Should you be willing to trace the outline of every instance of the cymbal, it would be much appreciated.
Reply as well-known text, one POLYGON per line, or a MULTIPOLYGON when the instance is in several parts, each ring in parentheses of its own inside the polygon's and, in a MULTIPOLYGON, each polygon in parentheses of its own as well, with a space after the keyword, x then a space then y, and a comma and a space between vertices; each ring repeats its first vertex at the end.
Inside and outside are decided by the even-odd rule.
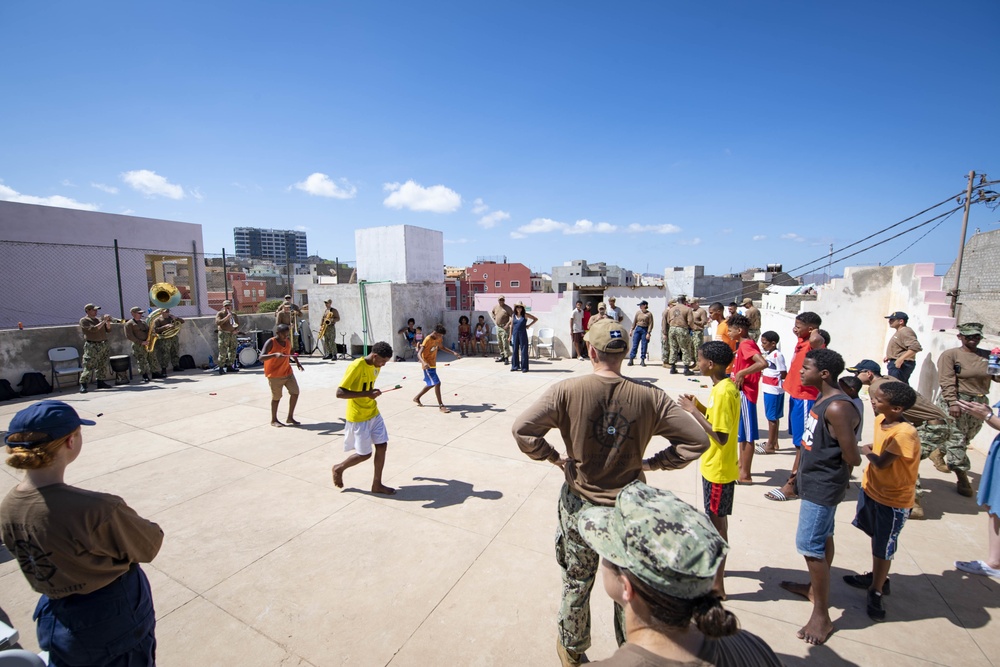
POLYGON ((255 329, 253 330, 249 330, 248 333, 260 333, 266 331, 266 330, 255 329))

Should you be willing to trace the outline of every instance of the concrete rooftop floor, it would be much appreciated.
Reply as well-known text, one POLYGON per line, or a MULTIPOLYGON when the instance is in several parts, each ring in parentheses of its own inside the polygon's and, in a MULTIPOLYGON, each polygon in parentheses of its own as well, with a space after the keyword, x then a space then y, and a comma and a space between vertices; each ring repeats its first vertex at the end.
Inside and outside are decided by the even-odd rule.
MULTIPOLYGON (((159 665, 317 666, 558 665, 553 643, 561 580, 552 549, 561 471, 521 455, 509 432, 514 419, 551 383, 589 371, 589 364, 569 359, 533 362, 530 374, 512 373, 491 359, 469 358, 438 367, 450 415, 410 402, 421 385, 418 363, 393 363, 382 369, 381 387, 404 386, 379 400, 391 436, 384 481, 400 490, 392 499, 370 495, 371 463, 347 471, 344 491, 332 487, 330 465, 342 459, 344 404, 334 394, 347 363, 306 359, 297 414, 301 428, 269 427, 269 394, 260 368, 222 377, 196 370, 172 375, 168 381, 81 394, 53 393, 99 424, 86 428, 83 455, 68 469, 68 483, 121 495, 142 515, 159 523, 166 533, 162 551, 145 569, 154 587, 159 665)), ((842 583, 841 575, 871 570, 869 540, 852 526, 854 491, 838 510, 831 613, 838 629, 826 645, 812 648, 794 636, 809 616, 810 604, 783 591, 777 582, 790 578, 807 581, 805 564, 793 546, 798 504, 767 501, 762 493, 783 480, 793 456, 784 430, 781 453, 755 457, 755 486, 737 488, 727 575, 728 604, 745 628, 764 637, 788 665, 988 665, 1000 663, 1000 634, 997 630, 1000 582, 957 572, 952 562, 986 555, 986 519, 971 500, 956 495, 953 482, 924 462, 927 520, 907 523, 893 568, 887 622, 873 625, 865 613, 865 594, 842 583)), ((0 611, 21 633, 23 647, 37 650, 31 616, 36 599, 10 555, 0 551, 0 611)), ((610 602, 598 583, 591 600, 594 617, 592 659, 608 657, 615 649, 610 602)), ((709 382, 668 375, 664 367, 626 368, 627 375, 652 381, 672 395, 691 391, 707 399, 709 382)), ((696 464, 682 471, 653 473, 648 480, 700 507, 700 482, 696 464)), ((2 466, 0 494, 18 483, 14 470, 2 466)), ((27 401, 0 404, 2 424, 27 401)), ((972 453, 976 483, 984 456, 972 453)), ((650 452, 667 445, 661 440, 651 443, 650 452)))

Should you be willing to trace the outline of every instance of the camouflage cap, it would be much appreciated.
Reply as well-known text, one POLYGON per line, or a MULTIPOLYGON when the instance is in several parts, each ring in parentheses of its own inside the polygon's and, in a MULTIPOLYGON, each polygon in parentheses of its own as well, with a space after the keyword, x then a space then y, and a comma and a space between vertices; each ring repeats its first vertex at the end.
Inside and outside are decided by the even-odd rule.
POLYGON ((627 333, 620 323, 608 318, 592 323, 589 329, 584 336, 584 340, 600 352, 617 353, 624 353, 628 351, 629 345, 627 333))
POLYGON ((223 306, 233 306, 232 301, 227 299, 228 300, 224 300, 222 303, 223 306))
POLYGON ((965 336, 982 335, 984 326, 982 323, 974 322, 968 322, 958 326, 958 333, 965 336))
POLYGON ((729 548, 706 516, 668 491, 656 489, 640 481, 635 481, 623 488, 618 495, 614 507, 588 507, 580 513, 578 527, 583 538, 598 554, 618 566, 628 570, 644 583, 666 594, 683 599, 693 599, 706 595, 711 591, 717 569, 729 548))
POLYGON ((85 311, 93 309, 94 310, 101 310, 101 307, 96 305, 92 303, 89 303, 85 305, 85 311))
POLYGON ((130 312, 143 312, 143 308, 139 307, 140 306, 135 306, 130 309, 130 312))

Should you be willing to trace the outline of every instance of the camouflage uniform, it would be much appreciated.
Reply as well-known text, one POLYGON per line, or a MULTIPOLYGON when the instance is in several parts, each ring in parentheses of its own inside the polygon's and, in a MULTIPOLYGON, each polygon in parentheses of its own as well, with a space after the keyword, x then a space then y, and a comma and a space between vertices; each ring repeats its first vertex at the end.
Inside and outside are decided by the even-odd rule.
POLYGON ((324 349, 326 353, 332 355, 335 360, 337 354, 336 331, 336 324, 330 324, 325 332, 323 340, 324 349))
POLYGON ((692 339, 689 330, 685 328, 671 326, 668 333, 669 347, 669 363, 672 365, 676 363, 679 356, 685 366, 692 366, 693 362, 691 348, 692 339))
MULTIPOLYGON (((971 441, 979 432, 984 422, 963 411, 957 419, 951 418, 947 425, 924 425, 917 431, 921 438, 922 459, 928 457, 935 448, 943 451, 945 462, 952 471, 969 471, 970 461, 967 455, 967 449, 971 441)), ((958 392, 959 400, 986 404, 989 400, 984 396, 958 392)), ((940 395, 935 404, 947 413, 949 404, 940 395)))
POLYGON ((155 350, 160 365, 164 371, 171 367, 175 370, 179 368, 179 344, 178 337, 174 337, 165 339, 158 339, 155 346, 155 350))
POLYGON ((150 353, 144 345, 139 344, 132 342, 132 348, 133 356, 135 357, 137 367, 141 375, 157 374, 161 372, 159 362, 155 353, 150 353))
MULTIPOLYGON (((580 536, 578 525, 579 515, 582 510, 596 506, 572 493, 568 485, 563 483, 558 506, 558 525, 555 542, 557 561, 562 571, 563 588, 558 616, 558 627, 562 645, 571 651, 582 653, 590 646, 591 629, 590 594, 594 584, 601 557, 580 536)), ((616 627, 618 617, 616 612, 616 627)))
POLYGON ((218 330, 218 353, 217 364, 220 366, 230 366, 234 364, 236 360, 237 338, 235 333, 222 330, 218 330))
POLYGON ((85 384, 94 380, 104 380, 108 378, 109 358, 109 347, 107 341, 85 341, 82 366, 84 369, 80 376, 80 384, 85 384))
POLYGON ((688 367, 693 366, 692 342, 691 331, 694 327, 694 313, 684 302, 669 304, 662 318, 662 329, 666 335, 663 341, 663 362, 674 366, 678 360, 682 360, 683 366, 688 367))

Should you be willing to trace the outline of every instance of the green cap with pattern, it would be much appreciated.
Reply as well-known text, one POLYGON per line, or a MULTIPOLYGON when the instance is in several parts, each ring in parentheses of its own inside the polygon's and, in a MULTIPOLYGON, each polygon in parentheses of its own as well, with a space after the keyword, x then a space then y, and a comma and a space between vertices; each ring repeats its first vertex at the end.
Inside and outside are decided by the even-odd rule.
POLYGON ((729 548, 706 516, 668 491, 658 489, 636 480, 619 491, 614 507, 589 507, 581 512, 578 525, 581 535, 599 555, 618 566, 628 570, 644 583, 666 594, 683 599, 695 599, 711 592, 716 571, 729 548))
POLYGON ((958 326, 958 333, 965 336, 982 335, 984 324, 976 322, 967 322, 958 326))

